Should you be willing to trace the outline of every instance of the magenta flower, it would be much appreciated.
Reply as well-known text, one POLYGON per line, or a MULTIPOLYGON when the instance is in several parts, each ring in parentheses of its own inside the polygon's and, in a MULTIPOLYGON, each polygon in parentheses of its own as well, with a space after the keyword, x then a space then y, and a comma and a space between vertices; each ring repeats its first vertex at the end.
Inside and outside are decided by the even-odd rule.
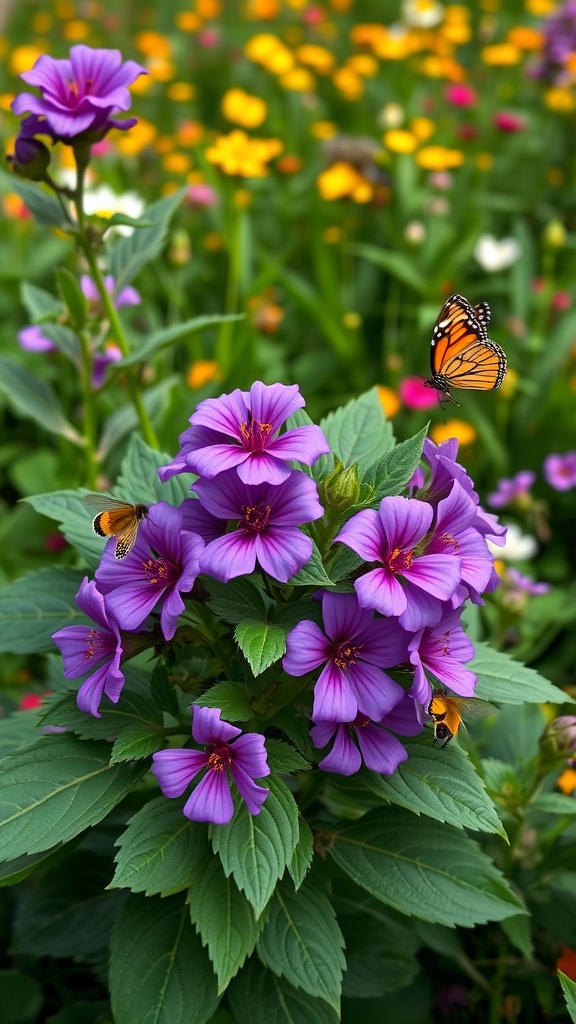
POLYGON ((406 407, 412 409, 424 409, 431 408, 438 404, 438 399, 437 394, 433 394, 430 389, 424 386, 424 382, 422 378, 415 376, 410 376, 401 381, 398 389, 401 400, 406 407))
POLYGON ((230 789, 229 774, 252 815, 258 815, 269 792, 254 781, 270 774, 263 736, 255 733, 241 734, 241 729, 222 721, 220 709, 199 707, 192 705, 192 735, 196 743, 204 746, 204 750, 178 749, 167 749, 154 754, 152 772, 156 775, 163 793, 167 798, 174 798, 182 795, 192 780, 205 768, 205 773, 184 806, 183 812, 190 820, 227 824, 234 815, 234 805, 230 789))
POLYGON ((451 599, 461 580, 461 560, 454 554, 425 554, 433 517, 433 507, 426 502, 402 497, 385 497, 377 510, 362 510, 351 518, 336 537, 335 542, 344 543, 366 561, 379 563, 379 567, 368 572, 355 581, 354 586, 361 606, 374 609, 386 616, 397 616, 401 626, 411 632, 438 621, 442 613, 441 602, 451 599))
POLYGON ((76 596, 77 605, 97 625, 93 627, 80 625, 65 627, 53 634, 52 638, 61 651, 64 663, 64 677, 70 680, 91 672, 80 688, 76 698, 79 709, 100 718, 99 706, 103 693, 114 703, 118 702, 124 683, 124 675, 120 668, 123 651, 119 626, 105 606, 104 597, 99 591, 95 582, 85 577, 76 596))
POLYGON ((461 107, 473 107, 477 102, 477 95, 475 90, 470 86, 464 83, 449 83, 445 88, 445 96, 448 102, 454 106, 461 107))
POLYGON ((57 350, 53 342, 42 333, 42 329, 40 325, 30 325, 25 327, 18 332, 17 339, 22 348, 29 351, 42 352, 52 352, 57 350))
POLYGON ((495 491, 488 495, 488 503, 495 508, 500 508, 512 503, 516 503, 525 506, 531 500, 530 490, 534 483, 535 477, 535 473, 529 470, 524 470, 518 472, 513 478, 502 478, 497 483, 495 491))
POLYGON ((223 582, 252 572, 257 564, 274 579, 285 583, 309 561, 313 548, 312 539, 300 532, 299 525, 322 517, 323 509, 318 499, 316 484, 302 472, 294 471, 278 486, 262 483, 258 485, 245 485, 234 470, 228 470, 213 480, 199 480, 193 484, 202 506, 216 518, 234 521, 236 527, 233 531, 208 543, 200 558, 200 571, 223 582))
POLYGON ((319 763, 318 767, 325 771, 348 776, 355 774, 364 762, 367 768, 382 774, 391 774, 409 757, 405 749, 393 732, 412 737, 422 731, 423 725, 419 722, 414 702, 405 694, 393 711, 378 722, 371 721, 368 717, 358 714, 352 723, 345 724, 328 722, 314 725, 310 731, 312 741, 317 749, 323 749, 335 735, 333 748, 319 763))
POLYGON ((150 507, 148 517, 140 524, 137 541, 132 549, 121 562, 114 557, 115 542, 108 544, 104 551, 96 576, 100 590, 104 593, 107 612, 113 616, 123 629, 135 632, 150 613, 161 601, 160 624, 165 640, 172 639, 185 606, 181 595, 190 592, 199 571, 199 556, 203 546, 202 538, 185 528, 183 511, 164 502, 159 502, 150 507))
POLYGON ((524 130, 526 123, 523 118, 511 112, 504 111, 495 113, 493 118, 493 122, 496 128, 505 133, 515 133, 524 130))
MULTIPOLYGON (((192 428, 185 431, 180 440, 185 449, 185 462, 187 470, 209 479, 233 467, 237 468, 239 477, 244 483, 254 485, 262 483, 280 484, 287 479, 291 471, 285 460, 294 460, 309 466, 330 449, 322 431, 315 424, 298 427, 279 435, 279 431, 287 418, 305 405, 297 385, 287 386, 280 384, 266 385, 256 380, 248 393, 238 389, 217 399, 207 399, 200 403, 190 420, 192 428)), ((181 459, 177 456, 175 472, 181 472, 181 459)))
MULTIPOLYGON (((131 286, 125 287, 115 296, 115 281, 113 275, 106 275, 103 279, 107 291, 113 298, 115 308, 119 309, 126 306, 131 306, 140 305, 142 300, 138 291, 131 286)), ((100 312, 102 309, 101 298, 95 283, 91 277, 83 274, 80 278, 80 286, 85 298, 100 312)))
POLYGON ((572 489, 576 484, 576 451, 569 451, 563 454, 557 454, 553 453, 547 456, 543 465, 543 472, 547 483, 553 488, 558 491, 567 491, 572 489))
POLYGON ((430 672, 439 682, 460 695, 468 697, 473 695, 476 683, 476 675, 464 665, 473 659, 475 653, 473 645, 462 628, 460 622, 460 610, 445 607, 442 617, 436 625, 419 630, 409 643, 409 659, 414 668, 414 682, 409 692, 411 697, 420 705, 427 708, 431 700, 433 688, 425 673, 430 672))
POLYGON ((27 84, 39 88, 42 96, 22 92, 10 105, 15 114, 29 113, 45 119, 41 131, 69 144, 79 135, 88 131, 101 138, 111 128, 128 129, 136 123, 136 118, 117 120, 114 115, 131 107, 131 97, 127 87, 139 76, 148 72, 134 61, 123 62, 120 50, 96 49, 80 44, 71 48, 69 59, 55 59, 47 55, 42 55, 31 70, 20 76, 27 84))
POLYGON ((283 670, 292 676, 302 676, 324 664, 315 686, 312 719, 316 722, 352 722, 359 713, 378 721, 402 700, 404 689, 381 669, 397 665, 406 660, 408 635, 396 623, 381 619, 374 620, 373 612, 360 607, 355 594, 336 594, 322 592, 322 610, 325 632, 315 623, 309 620, 302 620, 287 636, 287 652, 283 659, 283 670))

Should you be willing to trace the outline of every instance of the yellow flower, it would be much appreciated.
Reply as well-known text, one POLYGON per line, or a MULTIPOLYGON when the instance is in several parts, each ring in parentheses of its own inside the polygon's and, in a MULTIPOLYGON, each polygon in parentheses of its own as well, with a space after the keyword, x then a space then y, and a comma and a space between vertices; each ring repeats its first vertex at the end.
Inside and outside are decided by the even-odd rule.
POLYGON ((57 0, 57 1, 54 7, 55 16, 60 20, 67 20, 73 18, 75 13, 75 8, 73 3, 68 0, 57 0))
POLYGON ((185 32, 195 32, 199 30, 202 24, 200 17, 194 12, 179 12, 175 18, 175 23, 178 29, 185 32))
POLYGON ((329 121, 316 121, 311 126, 311 133, 313 137, 322 140, 330 138, 337 134, 338 130, 335 124, 329 121))
POLYGON ((244 17, 248 20, 272 20, 278 16, 280 12, 280 7, 279 0, 248 0, 244 9, 244 17))
POLYGON ((469 42, 472 37, 472 30, 469 24, 455 22, 453 23, 447 23, 441 26, 440 30, 442 37, 450 43, 456 45, 463 45, 469 42))
POLYGON ((116 139, 115 146, 122 155, 129 156, 138 155, 147 146, 152 144, 156 137, 156 128, 152 123, 143 118, 139 118, 137 122, 129 132, 124 133, 116 139))
POLYGON ((131 92, 138 95, 142 95, 148 92, 152 88, 154 81, 150 75, 140 75, 130 87, 131 92))
POLYGON ((288 71, 293 67, 295 62, 293 54, 279 38, 269 33, 262 33, 249 39, 245 48, 245 55, 252 61, 261 65, 269 71, 275 74, 282 74, 288 71))
POLYGON ((222 100, 222 111, 226 119, 247 128, 252 128, 260 126, 266 118, 268 113, 266 103, 259 97, 251 95, 239 88, 232 88, 227 91, 222 100))
POLYGON ((484 63, 490 66, 510 66, 519 63, 522 58, 522 53, 519 47, 508 42, 495 44, 485 47, 481 50, 481 57, 484 63))
POLYGON ((419 142, 425 142, 433 135, 436 130, 436 126, 435 122, 428 118, 422 117, 417 117, 411 120, 411 130, 417 138, 419 142))
POLYGON ((205 19, 211 19, 219 17, 221 13, 221 5, 220 0, 196 0, 195 6, 198 14, 205 19))
POLYGON ((73 20, 62 26, 62 36, 68 40, 73 41, 81 41, 86 39, 89 35, 91 31, 90 27, 85 21, 77 20, 73 20))
POLYGON ((537 17, 546 17, 554 11, 556 7, 556 0, 525 0, 525 5, 527 12, 537 17))
POLYGON ((172 55, 172 47, 169 39, 164 35, 160 33, 151 31, 145 31, 137 34, 134 41, 136 48, 144 55, 165 60, 169 60, 172 55))
POLYGON ((173 80, 176 73, 176 67, 172 62, 161 57, 149 57, 146 63, 150 78, 155 81, 166 82, 173 80))
POLYGON ((317 187, 322 198, 327 201, 332 201, 349 197, 360 203, 367 203, 373 198, 374 190, 372 184, 354 167, 343 160, 335 163, 320 174, 317 180, 317 187))
POLYGON ((358 24, 352 27, 350 34, 350 38, 353 45, 360 47, 368 47, 376 48, 377 45, 383 45, 388 36, 388 31, 385 26, 379 23, 369 23, 367 24, 358 24))
POLYGON ((399 411, 401 404, 397 394, 390 387, 379 385, 377 389, 378 398, 387 418, 390 419, 399 411))
POLYGON ((169 99, 175 102, 186 102, 191 100, 194 98, 196 91, 192 84, 184 82, 172 82, 166 90, 166 94, 169 99))
POLYGON ((332 81, 344 98, 350 101, 354 101, 362 96, 364 89, 364 84, 362 78, 349 68, 343 67, 336 70, 332 76, 332 81))
POLYGON ((417 153, 415 159, 419 166, 426 170, 435 171, 442 171, 456 168, 462 165, 464 161, 464 155, 462 151, 438 145, 432 145, 423 148, 417 153))
POLYGON ((335 63, 334 55, 327 49, 318 45, 306 44, 297 48, 295 55, 296 59, 301 63, 310 67, 319 74, 329 74, 334 67, 335 63))
POLYGON ((457 418, 453 418, 445 423, 436 425, 431 428, 430 434, 435 443, 439 444, 452 437, 456 437, 460 446, 467 446, 473 444, 477 437, 477 433, 474 427, 464 420, 457 418))
POLYGON ((443 78, 453 82, 460 82, 466 80, 466 71, 459 63, 452 58, 447 56, 427 55, 422 60, 420 66, 421 72, 428 77, 435 78, 443 78))
POLYGON ((300 92, 314 92, 316 84, 314 77, 308 69, 300 67, 295 67, 282 74, 279 79, 281 86, 289 91, 300 92))
POLYGON ((282 152, 283 145, 279 139, 252 139, 240 128, 227 135, 218 135, 214 145, 208 148, 205 152, 206 159, 211 163, 220 167, 225 174, 249 177, 265 177, 269 173, 267 163, 282 152))
MULTIPOLYGON (((7 93, 5 94, 0 94, 0 109, 4 111, 9 111, 12 103, 14 99, 14 93, 7 93)), ((13 151, 13 147, 6 145, 5 148, 6 150, 11 152, 13 151)))
POLYGON ((40 48, 33 45, 23 45, 16 47, 12 50, 8 59, 8 68, 11 74, 18 75, 25 71, 30 70, 43 52, 40 48))
POLYGON ((576 100, 570 89, 561 87, 557 87, 547 90, 544 97, 546 105, 552 110, 561 113, 571 113, 576 107, 576 100))
POLYGON ((507 41, 518 48, 526 50, 540 50, 544 41, 543 33, 530 26, 520 25, 510 29, 508 33, 507 41))
POLYGON ((252 193, 247 189, 237 189, 234 195, 234 204, 237 208, 242 209, 248 208, 252 204, 253 198, 252 193))
POLYGON ((384 144, 391 152, 407 154, 414 152, 418 144, 418 140, 412 132, 401 129, 392 129, 384 134, 383 139, 384 144))
POLYGON ((163 168, 169 173, 178 174, 183 174, 190 169, 190 159, 187 155, 180 153, 170 153, 165 155, 162 161, 163 168))
POLYGON ((419 47, 419 41, 416 33, 405 31, 391 31, 385 30, 385 34, 380 36, 376 36, 373 43, 373 48, 376 56, 384 60, 403 60, 412 55, 419 47))
POLYGON ((187 385, 192 389, 198 389, 210 382, 220 379, 218 364, 215 360, 197 360, 191 364, 186 379, 187 385))
POLYGON ((570 796, 576 788, 576 770, 573 768, 566 768, 559 776, 556 782, 557 788, 565 795, 570 796))
POLYGON ((349 57, 346 62, 346 67, 350 68, 355 74, 365 77, 375 77, 379 71, 379 63, 375 58, 367 54, 357 54, 349 57))

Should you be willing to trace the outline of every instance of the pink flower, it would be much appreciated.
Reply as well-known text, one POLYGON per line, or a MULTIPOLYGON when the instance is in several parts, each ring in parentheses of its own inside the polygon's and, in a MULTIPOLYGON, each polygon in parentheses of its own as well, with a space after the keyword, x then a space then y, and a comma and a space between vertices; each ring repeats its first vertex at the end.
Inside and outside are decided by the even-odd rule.
POLYGON ((411 409, 424 409, 431 408, 437 405, 438 401, 437 395, 430 389, 425 387, 423 379, 417 376, 410 376, 401 381, 399 387, 400 398, 405 406, 411 409))
POLYGON ((554 294, 552 298, 552 304, 553 308, 560 311, 564 311, 570 307, 572 302, 570 293, 563 291, 554 294))
POLYGON ((493 122, 496 128, 503 132, 512 133, 522 131, 525 127, 525 120, 517 115, 510 112, 503 111, 494 115, 493 122))
POLYGON ((473 88, 463 83, 449 83, 445 89, 445 99, 454 106, 465 107, 470 107, 475 105, 477 100, 477 94, 473 88))
POLYGON ((197 184, 188 186, 185 199, 188 205, 198 209, 216 207, 219 203, 219 196, 215 189, 206 184, 197 184))

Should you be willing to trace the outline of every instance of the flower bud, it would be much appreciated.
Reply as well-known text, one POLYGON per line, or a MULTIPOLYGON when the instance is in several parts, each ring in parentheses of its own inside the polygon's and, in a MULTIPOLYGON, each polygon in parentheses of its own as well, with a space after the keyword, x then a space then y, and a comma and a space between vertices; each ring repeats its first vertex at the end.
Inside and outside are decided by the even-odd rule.
POLYGON ((322 482, 319 487, 320 493, 320 499, 325 508, 337 514, 345 512, 352 506, 356 504, 359 498, 360 488, 357 466, 345 467, 338 460, 335 469, 322 482))
POLYGON ((576 716, 564 715, 556 718, 546 726, 539 740, 541 759, 551 763, 568 759, 570 755, 576 753, 576 716))
POLYGON ((566 243, 566 231, 563 224, 557 218, 548 222, 543 231, 543 241, 544 245, 553 248, 563 248, 566 243))
POLYGON ((14 172, 21 177, 33 181, 43 181, 51 159, 50 152, 45 144, 35 138, 20 136, 16 140, 13 154, 7 158, 14 172))

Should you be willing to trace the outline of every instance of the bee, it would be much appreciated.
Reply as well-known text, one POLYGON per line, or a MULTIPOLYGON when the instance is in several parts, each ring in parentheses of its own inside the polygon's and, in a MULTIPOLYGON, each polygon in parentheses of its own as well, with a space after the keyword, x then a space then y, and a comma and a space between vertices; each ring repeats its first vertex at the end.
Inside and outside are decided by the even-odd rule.
POLYGON ((426 712, 434 719, 434 740, 441 744, 441 749, 445 747, 452 738, 456 736, 463 721, 463 715, 470 717, 484 717, 496 709, 490 702, 473 698, 463 698, 449 695, 442 689, 435 689, 426 712))
POLYGON ((96 513, 92 525, 95 533, 102 537, 116 536, 115 558, 120 559, 126 556, 136 541, 139 524, 147 517, 149 509, 146 505, 132 503, 100 494, 88 494, 81 500, 96 513))

